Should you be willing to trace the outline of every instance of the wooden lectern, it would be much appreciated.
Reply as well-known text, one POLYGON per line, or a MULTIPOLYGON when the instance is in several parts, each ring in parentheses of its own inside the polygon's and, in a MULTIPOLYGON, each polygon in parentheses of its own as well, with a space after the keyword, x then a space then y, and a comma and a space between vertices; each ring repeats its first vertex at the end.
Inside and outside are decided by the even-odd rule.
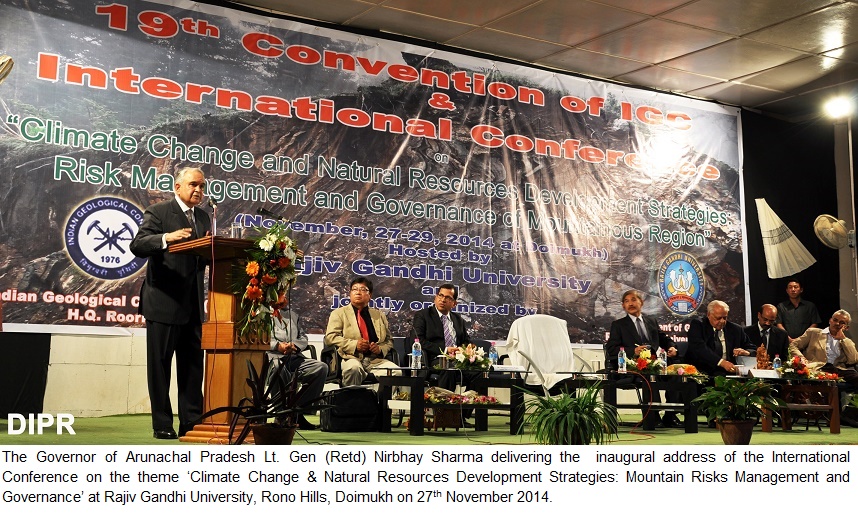
MULTIPOLYGON (((268 340, 251 340, 247 337, 240 337, 235 325, 241 319, 240 297, 234 294, 232 288, 235 261, 246 258, 246 249, 252 247, 254 241, 213 236, 208 236, 169 246, 169 251, 173 253, 191 254, 212 260, 208 304, 208 319, 202 326, 202 347, 205 351, 204 401, 203 412, 222 406, 237 405, 239 400, 246 396, 247 360, 253 362, 256 368, 261 368, 264 353, 270 349, 268 340)), ((180 439, 184 442, 213 443, 228 443, 228 429, 231 415, 224 413, 207 419, 180 439)))

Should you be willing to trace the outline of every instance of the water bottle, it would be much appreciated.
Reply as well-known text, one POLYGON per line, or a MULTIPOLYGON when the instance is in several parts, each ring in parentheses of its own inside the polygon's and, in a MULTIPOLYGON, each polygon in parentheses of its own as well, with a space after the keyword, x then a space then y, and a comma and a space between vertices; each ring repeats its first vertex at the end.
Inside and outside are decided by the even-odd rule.
POLYGON ((621 347, 618 354, 618 373, 622 374, 627 372, 626 365, 626 355, 624 347, 621 347))
POLYGON ((492 366, 494 366, 498 364, 498 362, 499 356, 495 345, 496 343, 491 341, 491 345, 488 356, 492 366))
POLYGON ((415 338, 412 346, 411 357, 411 369, 422 369, 422 347, 420 343, 418 338, 415 338))
POLYGON ((668 363, 667 362, 668 356, 667 358, 667 353, 664 349, 660 347, 657 352, 657 356, 661 364, 660 374, 665 374, 668 363))
POLYGON ((781 368, 782 364, 781 360, 778 354, 776 354, 774 359, 772 363, 773 365, 773 369, 776 370, 780 368, 781 368))

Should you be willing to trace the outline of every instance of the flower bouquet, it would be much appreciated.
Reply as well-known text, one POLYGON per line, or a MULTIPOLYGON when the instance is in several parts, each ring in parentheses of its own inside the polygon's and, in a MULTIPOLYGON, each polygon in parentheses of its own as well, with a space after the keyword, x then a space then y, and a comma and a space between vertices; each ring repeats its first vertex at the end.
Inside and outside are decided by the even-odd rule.
POLYGON ((445 355, 448 361, 452 362, 456 369, 486 371, 491 367, 491 362, 483 349, 472 344, 462 347, 454 346, 446 348, 445 355))
POLYGON ((704 383, 708 378, 708 376, 698 371, 698 370, 695 366, 688 364, 671 364, 666 367, 665 374, 670 375, 686 376, 700 383, 704 383))
POLYGON ((291 231, 278 222, 266 231, 261 231, 257 237, 252 239, 254 243, 247 251, 248 258, 241 262, 241 268, 235 274, 234 286, 241 299, 240 306, 243 314, 237 326, 241 336, 249 332, 259 338, 266 337, 273 327, 275 316, 279 315, 279 308, 285 301, 284 297, 287 290, 296 281, 295 261, 302 256, 294 240, 290 237, 291 231))
POLYGON ((457 394, 442 388, 433 387, 424 392, 424 399, 427 404, 475 405, 486 404, 496 404, 499 402, 496 397, 490 396, 480 395, 475 391, 467 391, 462 394, 457 394))
POLYGON ((804 357, 800 356, 795 356, 784 361, 782 367, 778 369, 779 374, 784 378, 791 379, 801 379, 832 380, 837 381, 840 379, 837 373, 827 373, 818 369, 824 364, 818 363, 808 363, 804 357))
POLYGON ((657 358, 653 358, 650 350, 645 349, 634 359, 629 359, 627 362, 627 370, 634 372, 638 372, 642 374, 662 374, 663 369, 661 361, 657 358))

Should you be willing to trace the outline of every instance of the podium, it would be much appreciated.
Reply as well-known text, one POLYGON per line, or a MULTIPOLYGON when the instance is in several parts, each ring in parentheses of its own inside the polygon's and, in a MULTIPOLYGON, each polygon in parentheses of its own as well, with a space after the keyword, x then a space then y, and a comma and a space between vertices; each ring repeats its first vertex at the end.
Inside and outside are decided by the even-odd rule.
MULTIPOLYGON (((204 394, 203 411, 208 411, 220 406, 237 405, 239 400, 246 396, 247 360, 251 361, 257 369, 261 367, 264 353, 270 349, 269 339, 258 340, 240 336, 236 324, 241 319, 240 296, 233 293, 233 275, 236 261, 246 257, 246 249, 252 247, 254 241, 214 236, 205 237, 171 245, 169 251, 174 253, 195 255, 212 261, 208 302, 208 317, 202 328, 202 348, 205 352, 205 371, 203 387, 204 394)), ((209 418, 182 437, 180 441, 187 442, 229 444, 228 433, 231 414, 223 413, 209 418)))

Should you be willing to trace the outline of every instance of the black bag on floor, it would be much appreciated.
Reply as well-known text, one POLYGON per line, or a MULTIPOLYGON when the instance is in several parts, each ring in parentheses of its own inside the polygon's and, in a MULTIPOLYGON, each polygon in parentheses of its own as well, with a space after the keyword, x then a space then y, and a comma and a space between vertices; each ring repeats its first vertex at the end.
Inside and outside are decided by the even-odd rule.
POLYGON ((377 431, 379 426, 379 408, 377 395, 375 391, 369 388, 361 387, 349 387, 325 392, 322 396, 323 403, 334 407, 320 411, 320 418, 321 430, 327 432, 366 432, 377 431))

